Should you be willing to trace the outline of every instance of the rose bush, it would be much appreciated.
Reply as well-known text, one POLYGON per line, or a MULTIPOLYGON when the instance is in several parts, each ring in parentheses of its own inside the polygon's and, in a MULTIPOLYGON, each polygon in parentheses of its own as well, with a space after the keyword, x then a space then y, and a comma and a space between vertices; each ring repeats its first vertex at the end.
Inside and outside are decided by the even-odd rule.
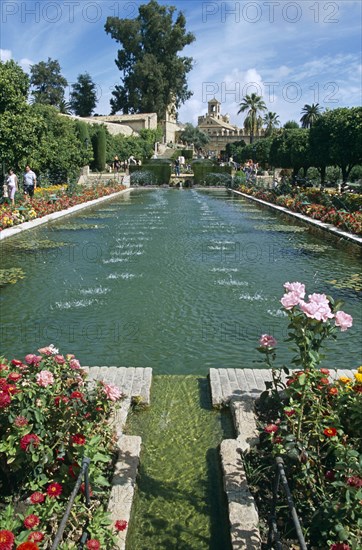
POLYGON ((123 190, 124 186, 115 182, 110 182, 108 186, 100 185, 85 188, 81 187, 81 193, 70 195, 63 186, 57 187, 57 201, 50 200, 49 195, 49 187, 36 193, 30 203, 23 199, 17 200, 15 210, 8 205, 4 205, 0 206, 0 231, 27 221, 47 215, 57 211, 65 210, 76 205, 123 190), (21 211, 18 207, 22 207, 21 211))
MULTIPOLYGON (((293 370, 283 367, 286 374, 286 383, 282 378, 282 369, 275 369, 277 342, 269 335, 261 335, 258 349, 264 356, 267 366, 272 369, 272 382, 268 383, 257 404, 261 435, 259 448, 250 455, 251 465, 261 464, 267 468, 266 482, 272 478, 273 456, 283 456, 288 479, 307 542, 312 548, 356 550, 360 547, 362 531, 362 461, 361 427, 362 397, 362 367, 358 368, 353 379, 333 376, 330 368, 319 368, 323 355, 323 347, 329 338, 336 338, 337 331, 345 332, 353 325, 352 317, 340 309, 342 304, 323 294, 314 293, 305 298, 305 288, 303 284, 297 282, 284 284, 286 292, 280 301, 289 318, 288 335, 287 341, 292 343, 296 354, 292 362, 298 370, 293 370)), ((289 524, 286 515, 281 521, 289 524)), ((282 517, 284 510, 278 510, 282 517)))
POLYGON ((84 497, 84 482, 76 498, 64 537, 67 541, 58 547, 65 549, 75 548, 85 526, 89 537, 86 548, 114 549, 116 531, 123 527, 118 523, 111 530, 107 510, 107 496, 113 469, 115 435, 108 418, 123 395, 116 386, 102 382, 88 382, 86 373, 73 355, 62 355, 51 345, 39 350, 37 354, 29 354, 22 360, 18 359, 8 360, 0 358, 0 488, 4 503, 0 508, 0 550, 49 548, 56 532, 81 468, 83 457, 90 457, 89 476, 91 487, 91 506, 87 508, 84 497))
POLYGON ((240 186, 239 191, 270 203, 284 207, 291 211, 303 214, 313 219, 334 225, 336 227, 356 235, 362 235, 362 224, 361 199, 360 195, 354 195, 339 197, 314 189, 301 191, 296 189, 292 191, 291 195, 278 195, 274 190, 259 190, 244 185, 240 186))

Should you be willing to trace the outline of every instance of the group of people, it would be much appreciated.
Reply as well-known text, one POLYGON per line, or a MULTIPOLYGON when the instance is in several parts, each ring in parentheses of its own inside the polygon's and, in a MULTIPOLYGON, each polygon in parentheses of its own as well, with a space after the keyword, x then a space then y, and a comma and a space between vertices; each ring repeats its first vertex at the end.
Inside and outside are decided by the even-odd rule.
POLYGON ((120 171, 126 171, 129 165, 131 164, 135 164, 140 166, 142 164, 141 160, 138 160, 138 162, 132 154, 128 159, 124 161, 120 161, 120 160, 117 155, 114 158, 112 165, 113 171, 114 173, 118 173, 120 171))
MULTIPOLYGON (((15 194, 19 189, 19 184, 18 179, 13 169, 9 169, 7 178, 3 190, 3 197, 10 199, 12 206, 15 206, 15 194)), ((27 165, 23 177, 23 187, 24 193, 27 197, 32 198, 37 185, 37 181, 36 174, 31 169, 29 165, 27 165)))

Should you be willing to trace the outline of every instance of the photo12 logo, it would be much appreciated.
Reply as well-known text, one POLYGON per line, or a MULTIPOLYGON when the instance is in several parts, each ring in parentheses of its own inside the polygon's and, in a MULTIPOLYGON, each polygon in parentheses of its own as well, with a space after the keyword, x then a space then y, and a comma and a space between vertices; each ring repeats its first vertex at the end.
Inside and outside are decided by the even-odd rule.
POLYGON ((339 103, 339 87, 337 83, 332 81, 323 83, 315 82, 309 86, 302 85, 294 81, 286 82, 270 81, 241 83, 237 81, 233 82, 215 82, 209 81, 202 83, 202 102, 207 103, 214 98, 218 96, 220 103, 233 102, 240 103, 245 96, 254 93, 265 98, 271 104, 275 103, 277 98, 281 98, 284 102, 291 103, 297 103, 303 99, 317 103, 339 103))
POLYGON ((130 19, 137 16, 140 3, 119 1, 120 2, 104 2, 100 1, 96 2, 91 1, 87 2, 67 1, 30 2, 6 1, 1 2, 1 23, 7 23, 15 19, 22 23, 38 23, 45 22, 49 24, 53 23, 64 22, 73 23, 81 20, 87 23, 95 23, 104 21, 109 16, 130 19))
POLYGON ((292 2, 284 1, 273 1, 203 2, 201 7, 202 11, 202 22, 206 23, 218 21, 222 23, 230 22, 241 23, 241 22, 254 24, 262 21, 272 23, 282 20, 287 23, 294 24, 303 20, 316 23, 339 23, 339 4, 336 2, 324 1, 313 1, 292 2))

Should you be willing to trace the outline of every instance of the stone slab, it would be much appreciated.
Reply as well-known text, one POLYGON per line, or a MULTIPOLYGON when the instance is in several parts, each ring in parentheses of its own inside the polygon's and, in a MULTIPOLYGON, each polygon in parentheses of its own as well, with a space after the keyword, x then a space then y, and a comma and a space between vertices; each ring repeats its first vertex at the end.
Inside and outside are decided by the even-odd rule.
POLYGON ((118 520, 123 520, 127 521, 127 528, 123 531, 119 532, 117 539, 117 545, 115 550, 125 550, 126 546, 126 540, 131 513, 132 505, 136 484, 136 480, 140 457, 141 447, 141 438, 138 436, 123 435, 120 442, 121 444, 112 482, 111 493, 108 507, 111 517, 112 523, 118 520))
POLYGON ((257 509, 253 498, 249 490, 243 463, 242 458, 238 449, 238 442, 235 440, 223 440, 220 446, 220 451, 222 467, 224 479, 224 488, 228 502, 230 526, 231 542, 233 550, 259 550, 261 547, 261 538, 258 526, 259 520, 257 509))
MULTIPOLYGON (((256 399, 265 388, 265 381, 272 381, 271 371, 267 369, 209 369, 209 378, 212 402, 213 407, 218 407, 228 405, 231 399, 237 399, 246 394, 252 395, 256 399)), ((343 376, 347 376, 353 379, 354 375, 352 370, 345 369, 341 370, 334 370, 330 369, 330 376, 332 380, 343 376)), ((282 372, 282 380, 286 381, 286 375, 282 372)))

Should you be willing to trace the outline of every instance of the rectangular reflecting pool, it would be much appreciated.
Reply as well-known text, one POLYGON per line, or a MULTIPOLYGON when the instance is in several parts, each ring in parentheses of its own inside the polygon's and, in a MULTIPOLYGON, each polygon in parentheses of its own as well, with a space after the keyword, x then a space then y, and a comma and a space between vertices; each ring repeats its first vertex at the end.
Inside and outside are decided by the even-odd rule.
POLYGON ((22 269, 24 278, 1 288, 1 353, 9 358, 22 356, 52 342, 63 353, 74 353, 83 365, 151 366, 156 374, 182 374, 205 375, 210 367, 255 368, 260 355, 255 351, 261 333, 271 333, 280 343, 278 352, 279 364, 289 364, 292 353, 283 342, 287 334, 287 319, 280 308, 284 281, 305 282, 307 293, 320 292, 345 300, 344 310, 354 316, 354 326, 331 345, 325 363, 331 368, 356 368, 361 362, 362 297, 361 256, 358 247, 347 244, 342 246, 324 234, 222 190, 212 191, 158 189, 154 190, 135 190, 118 198, 7 240, 1 244, 1 269, 22 269))

